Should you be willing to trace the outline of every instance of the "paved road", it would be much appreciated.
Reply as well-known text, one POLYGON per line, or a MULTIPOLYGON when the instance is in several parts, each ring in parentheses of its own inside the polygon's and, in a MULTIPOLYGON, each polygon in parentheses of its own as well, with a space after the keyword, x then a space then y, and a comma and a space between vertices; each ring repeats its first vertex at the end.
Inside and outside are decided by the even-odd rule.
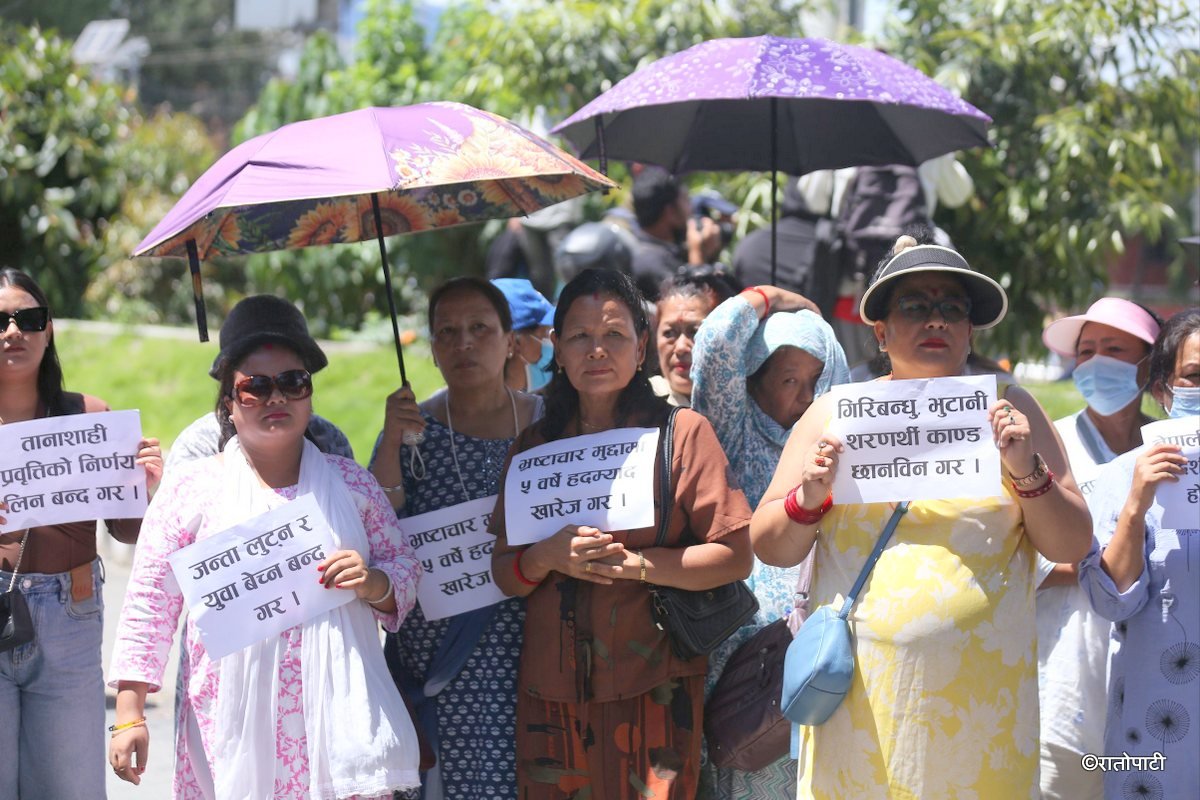
MULTIPOLYGON (((106 771, 108 800, 165 800, 170 797, 174 762, 173 744, 174 726, 173 710, 178 658, 178 644, 173 644, 168 661, 170 665, 164 677, 164 684, 161 691, 148 697, 146 714, 151 736, 151 747, 147 768, 138 787, 115 778, 110 769, 106 771)), ((131 566, 133 547, 118 543, 106 535, 101 540, 101 554, 104 559, 106 578, 104 590, 105 610, 105 629, 103 645, 103 663, 107 679, 116 628, 131 566)), ((107 725, 115 722, 113 705, 115 693, 109 689, 107 701, 107 725)))

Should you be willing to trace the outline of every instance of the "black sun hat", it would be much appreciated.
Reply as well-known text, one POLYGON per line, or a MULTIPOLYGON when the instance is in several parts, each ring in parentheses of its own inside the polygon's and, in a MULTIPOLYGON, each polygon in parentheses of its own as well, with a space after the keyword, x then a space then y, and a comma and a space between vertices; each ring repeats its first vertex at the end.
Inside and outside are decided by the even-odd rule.
POLYGON ((925 272, 940 272, 952 274, 961 281, 971 302, 970 320, 974 328, 983 329, 993 327, 1003 319, 1008 307, 1008 298, 1002 286, 991 278, 972 268, 957 251, 937 245, 917 245, 904 250, 890 259, 876 274, 860 301, 860 318, 869 325, 886 317, 889 295, 897 280, 909 274, 925 272))
POLYGON ((304 315, 290 302, 274 295, 254 295, 245 298, 235 305, 221 327, 219 339, 220 349, 210 369, 210 377, 217 378, 225 363, 237 363, 253 350, 266 343, 278 343, 294 351, 300 358, 310 373, 316 373, 327 365, 327 358, 309 331, 304 315))

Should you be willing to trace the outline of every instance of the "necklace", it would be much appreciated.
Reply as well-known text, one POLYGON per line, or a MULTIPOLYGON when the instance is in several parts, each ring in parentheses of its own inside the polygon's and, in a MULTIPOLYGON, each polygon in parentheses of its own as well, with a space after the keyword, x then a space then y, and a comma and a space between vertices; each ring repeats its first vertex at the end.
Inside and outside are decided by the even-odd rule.
MULTIPOLYGON (((464 502, 469 502, 471 498, 466 489, 464 480, 461 471, 455 443, 455 433, 453 425, 450 403, 450 392, 447 388, 445 401, 446 415, 453 463, 458 482, 464 498, 464 502)), ((516 407, 515 396, 512 390, 506 386, 505 388, 510 400, 513 420, 514 438, 520 433, 519 422, 516 407)))

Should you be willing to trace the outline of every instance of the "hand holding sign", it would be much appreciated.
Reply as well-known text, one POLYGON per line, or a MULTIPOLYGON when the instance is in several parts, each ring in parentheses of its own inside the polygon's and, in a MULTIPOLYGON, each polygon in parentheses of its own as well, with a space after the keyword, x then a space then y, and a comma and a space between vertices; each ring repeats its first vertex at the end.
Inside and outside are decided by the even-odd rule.
POLYGON ((1011 476, 1020 477, 1030 474, 1036 467, 1029 420, 1027 416, 1012 406, 1008 400, 1001 399, 991 405, 988 410, 988 420, 992 427, 993 439, 1000 451, 1000 456, 1005 468, 1011 476))

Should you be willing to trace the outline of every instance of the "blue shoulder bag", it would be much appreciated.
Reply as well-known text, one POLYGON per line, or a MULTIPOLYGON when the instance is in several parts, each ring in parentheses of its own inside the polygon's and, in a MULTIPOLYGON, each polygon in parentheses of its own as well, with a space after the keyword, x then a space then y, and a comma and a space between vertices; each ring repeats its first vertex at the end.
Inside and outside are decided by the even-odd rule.
POLYGON ((909 501, 897 505, 841 609, 836 612, 831 605, 824 605, 811 615, 800 628, 787 650, 784 664, 781 711, 786 718, 798 725, 821 725, 833 714, 849 690, 854 672, 853 638, 848 622, 848 615, 868 577, 902 517, 908 511, 909 501))

